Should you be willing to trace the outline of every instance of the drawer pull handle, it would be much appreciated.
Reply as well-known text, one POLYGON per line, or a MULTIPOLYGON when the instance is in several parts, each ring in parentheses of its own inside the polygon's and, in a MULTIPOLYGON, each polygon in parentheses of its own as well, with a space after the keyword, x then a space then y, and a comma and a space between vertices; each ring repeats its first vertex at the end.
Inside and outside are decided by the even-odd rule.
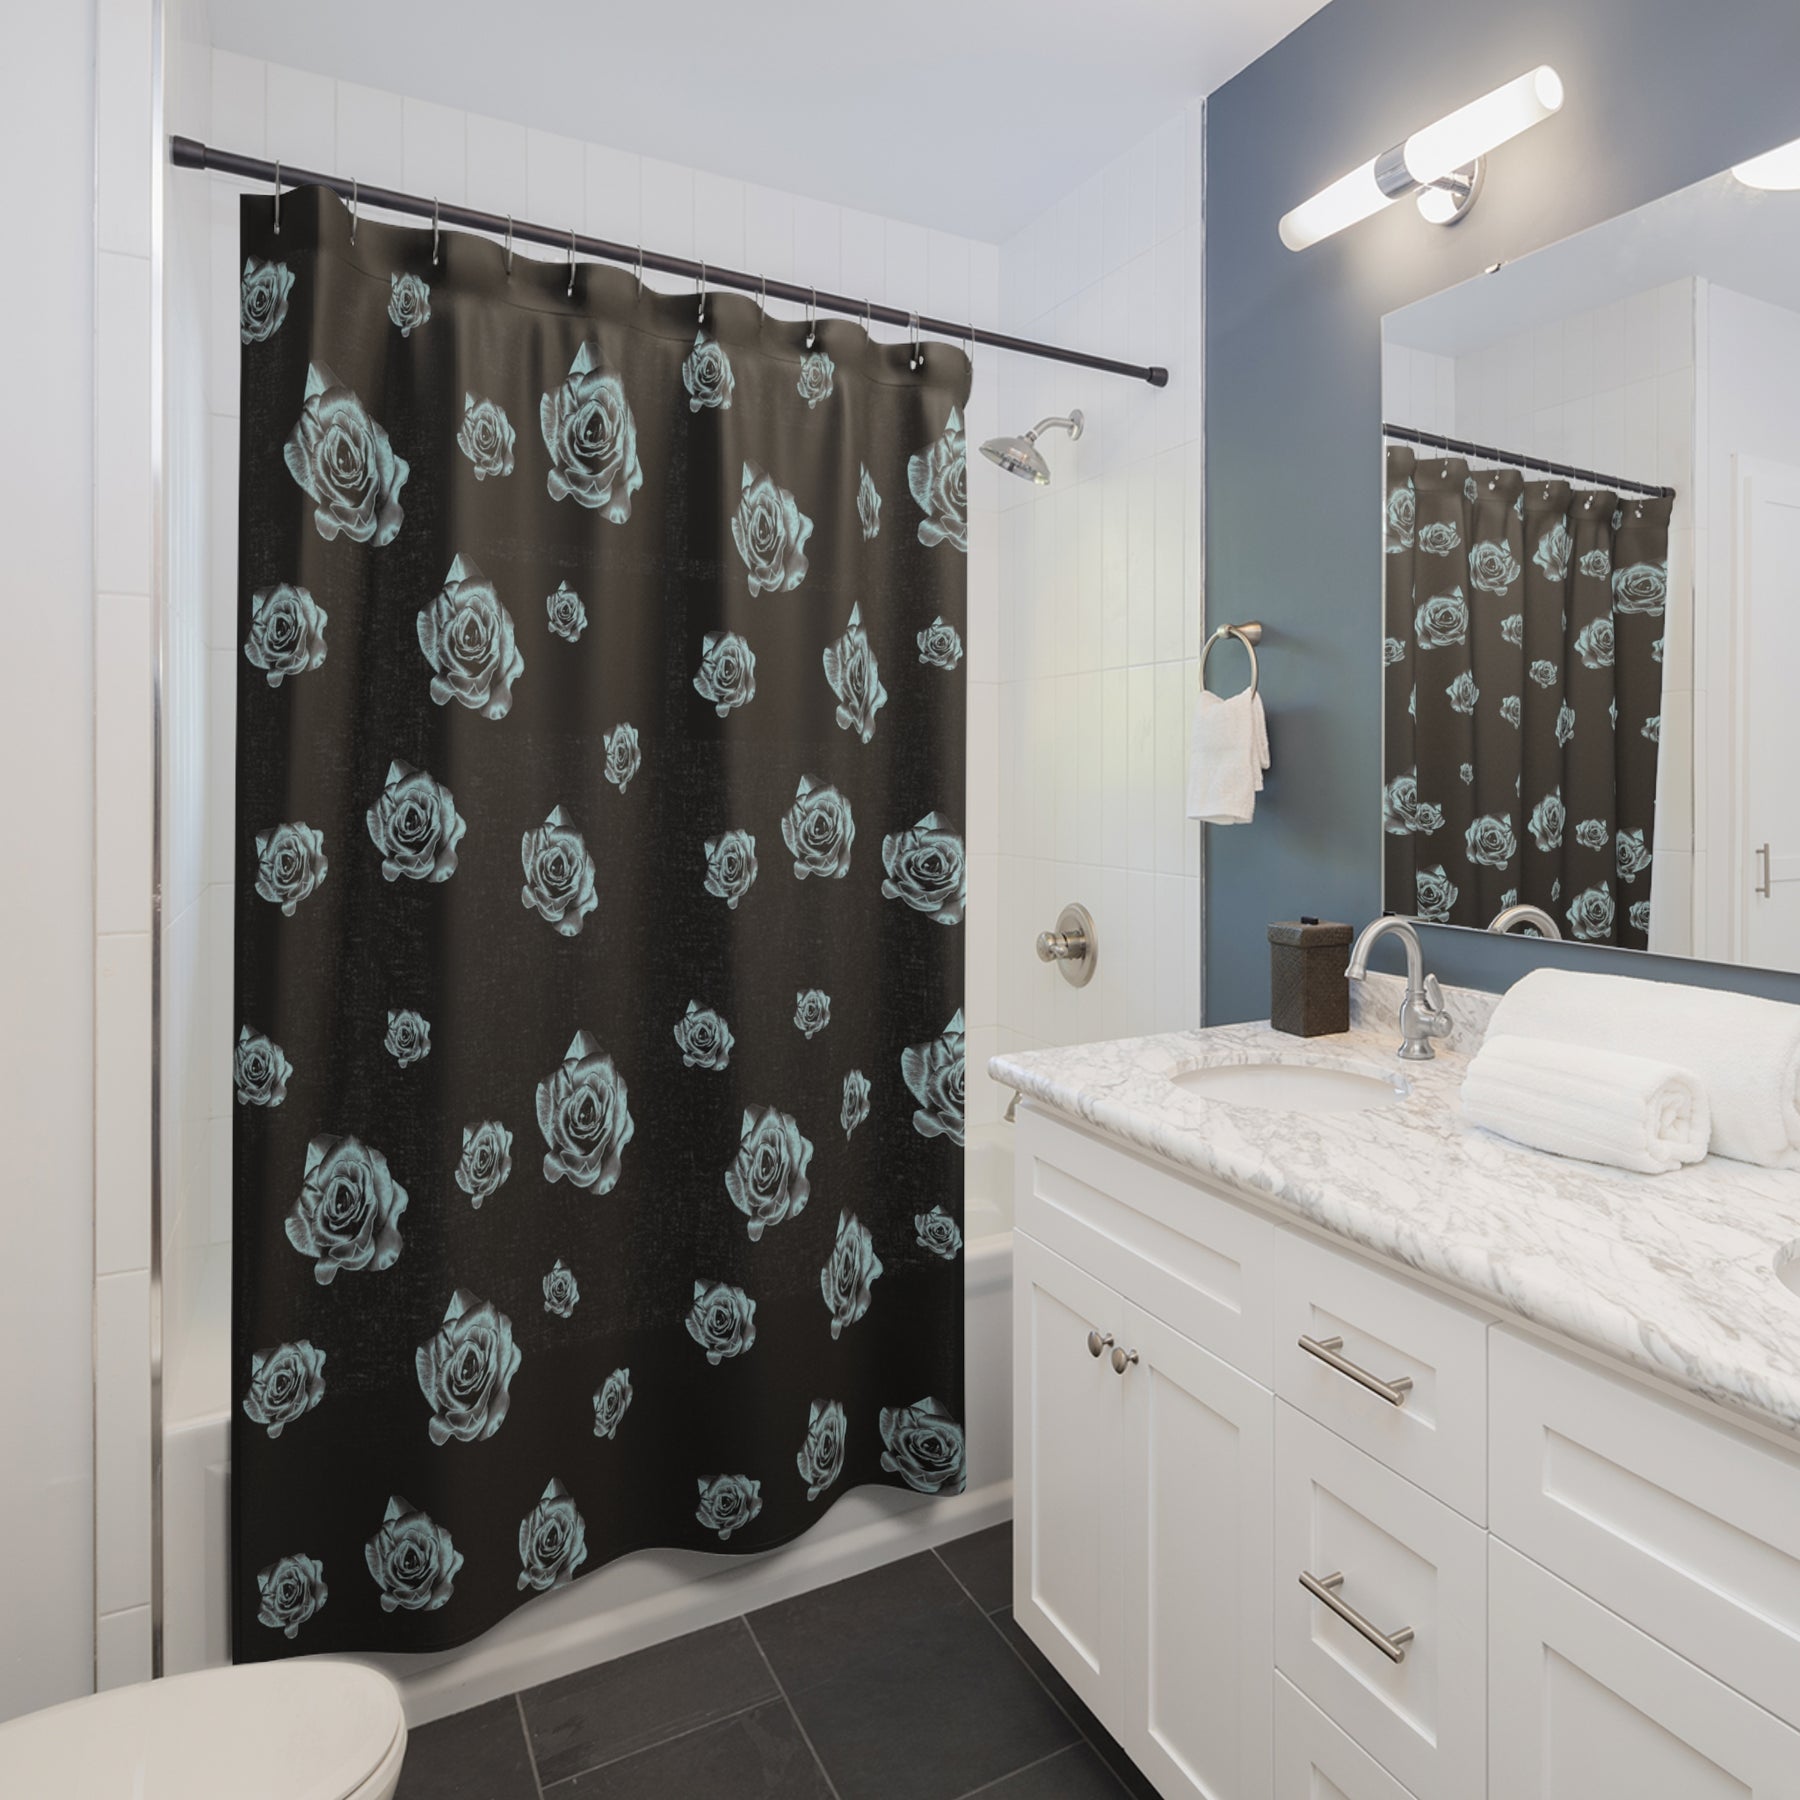
POLYGON ((1389 1633, 1383 1633, 1338 1595, 1344 1579, 1340 1571, 1320 1577, 1303 1570, 1299 1576, 1299 1583, 1310 1595, 1322 1603, 1395 1664, 1404 1663, 1407 1647, 1413 1640, 1416 1634, 1411 1626, 1402 1626, 1389 1633))
POLYGON ((1407 1395, 1415 1384, 1410 1376, 1400 1376, 1388 1381, 1378 1377, 1342 1355, 1343 1340, 1340 1335, 1321 1340, 1302 1334, 1298 1340, 1299 1348, 1394 1406, 1403 1406, 1407 1395))
POLYGON ((1128 1352, 1118 1346, 1112 1350, 1111 1362, 1114 1373, 1123 1376, 1129 1366, 1139 1363, 1139 1351, 1133 1349, 1128 1352))
POLYGON ((1086 1343, 1089 1354, 1096 1359, 1100 1358, 1105 1350, 1115 1342, 1111 1333, 1102 1335, 1097 1329, 1090 1329, 1087 1335, 1086 1343))

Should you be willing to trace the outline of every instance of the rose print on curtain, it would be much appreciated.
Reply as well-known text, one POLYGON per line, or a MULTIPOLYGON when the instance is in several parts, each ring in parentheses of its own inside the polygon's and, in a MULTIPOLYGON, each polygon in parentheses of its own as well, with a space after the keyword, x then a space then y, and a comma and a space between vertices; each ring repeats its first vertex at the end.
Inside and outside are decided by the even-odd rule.
MULTIPOLYGON (((234 1005, 233 1652, 241 1661, 320 1652, 441 1652, 631 1551, 658 1546, 753 1554, 789 1540, 862 1483, 950 1495, 964 1483, 962 1253, 967 363, 946 344, 920 369, 852 323, 775 325, 747 298, 711 295, 698 333, 690 297, 641 292, 631 271, 532 260, 476 238, 361 224, 329 195, 288 193, 277 239, 266 197, 243 198, 234 1005)), ((1652 582, 1632 572, 1610 619, 1649 621, 1652 582)))
POLYGON ((1524 901, 1550 912, 1567 940, 1648 948, 1670 502, 1532 479, 1515 467, 1472 470, 1461 458, 1425 458, 1397 444, 1387 450, 1384 773, 1385 902, 1391 909, 1435 922, 1483 927, 1505 906, 1524 901))

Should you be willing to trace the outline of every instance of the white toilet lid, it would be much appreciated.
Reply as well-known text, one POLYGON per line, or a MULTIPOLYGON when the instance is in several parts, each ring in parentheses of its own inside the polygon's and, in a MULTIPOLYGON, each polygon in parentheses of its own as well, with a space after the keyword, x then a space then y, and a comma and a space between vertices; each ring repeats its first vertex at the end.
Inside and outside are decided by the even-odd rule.
POLYGON ((0 1792, 15 1800, 243 1800, 348 1800, 376 1772, 404 1730, 404 1717, 394 1685, 377 1670, 348 1662, 297 1660, 206 1671, 127 1687, 64 1704, 0 1726, 0 1792))

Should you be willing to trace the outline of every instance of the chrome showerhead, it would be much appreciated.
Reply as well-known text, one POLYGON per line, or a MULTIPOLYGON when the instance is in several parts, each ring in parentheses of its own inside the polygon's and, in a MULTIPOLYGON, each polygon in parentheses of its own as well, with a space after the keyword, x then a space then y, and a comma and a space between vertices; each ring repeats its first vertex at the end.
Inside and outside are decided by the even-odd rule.
POLYGON ((1051 478, 1050 467, 1035 442, 1043 431, 1053 428, 1067 431, 1072 440, 1079 439, 1084 427, 1084 414, 1078 409, 1073 409, 1067 417, 1051 417, 1041 420, 1022 436, 1009 436, 990 439, 981 445, 982 453, 1004 470, 1042 485, 1048 484, 1051 478))

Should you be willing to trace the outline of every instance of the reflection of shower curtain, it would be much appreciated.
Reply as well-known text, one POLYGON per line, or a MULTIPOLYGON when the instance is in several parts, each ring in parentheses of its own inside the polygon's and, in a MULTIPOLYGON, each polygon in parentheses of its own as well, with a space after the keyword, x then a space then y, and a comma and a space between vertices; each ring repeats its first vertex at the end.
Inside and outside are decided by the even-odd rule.
POLYGON ((1387 449, 1384 803, 1385 905, 1436 922, 1482 927, 1515 900, 1544 907, 1571 939, 1646 948, 1659 733, 1670 501, 1572 489, 1567 482, 1530 480, 1517 468, 1470 469, 1460 458, 1424 458, 1398 444, 1387 449))
POLYGON ((963 1485, 961 1213, 965 564, 963 356, 933 343, 921 371, 850 324, 778 325, 742 301, 644 294, 627 273, 527 262, 481 240, 361 224, 319 192, 245 200, 238 730, 233 1514, 235 1655, 241 1660, 324 1650, 436 1650, 464 1641, 537 1592, 645 1545, 757 1551, 793 1538, 857 1482, 950 1494, 963 1485))

